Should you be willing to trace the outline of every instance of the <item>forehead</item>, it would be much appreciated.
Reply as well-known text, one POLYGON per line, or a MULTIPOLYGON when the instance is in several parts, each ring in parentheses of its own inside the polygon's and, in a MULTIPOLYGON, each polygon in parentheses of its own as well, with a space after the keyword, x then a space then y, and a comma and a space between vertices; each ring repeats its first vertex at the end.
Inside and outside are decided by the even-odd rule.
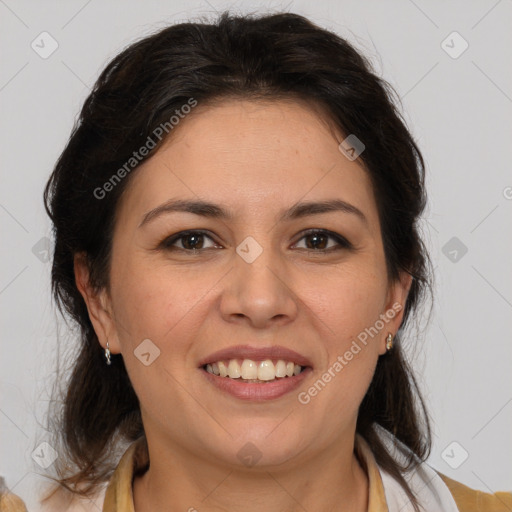
POLYGON ((250 210, 253 215, 282 209, 283 205, 290 206, 300 200, 317 200, 339 198, 355 203, 364 210, 369 218, 376 215, 372 186, 368 174, 359 161, 349 161, 337 147, 345 136, 328 121, 318 106, 299 101, 226 100, 212 105, 199 105, 175 127, 168 138, 153 157, 138 167, 123 198, 124 206, 128 203, 130 212, 150 209, 172 197, 199 198, 228 205, 234 211, 250 210))

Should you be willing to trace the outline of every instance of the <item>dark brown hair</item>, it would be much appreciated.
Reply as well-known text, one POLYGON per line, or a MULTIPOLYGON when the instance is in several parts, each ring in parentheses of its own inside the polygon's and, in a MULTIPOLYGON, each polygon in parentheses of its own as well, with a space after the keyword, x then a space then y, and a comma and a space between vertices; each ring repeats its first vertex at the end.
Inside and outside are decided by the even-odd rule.
POLYGON ((89 318, 87 308, 75 284, 73 261, 76 254, 85 253, 94 288, 108 287, 110 254, 116 206, 137 167, 107 191, 109 196, 101 199, 96 192, 129 160, 135 150, 192 97, 199 104, 230 98, 261 99, 298 99, 321 106, 343 134, 355 134, 367 147, 359 158, 371 179, 380 219, 389 280, 396 280, 402 270, 414 277, 404 310, 404 318, 391 352, 379 358, 375 374, 358 412, 357 432, 367 440, 379 464, 402 484, 417 509, 417 503, 402 474, 427 458, 432 445, 429 420, 415 380, 404 357, 401 342, 406 325, 431 288, 429 259, 418 231, 418 220, 426 205, 423 158, 395 105, 395 96, 389 85, 374 74, 367 60, 344 39, 311 23, 304 17, 289 13, 258 16, 236 16, 225 12, 214 23, 184 23, 170 26, 129 46, 107 65, 87 98, 64 151, 59 158, 45 190, 45 205, 54 225, 55 242, 52 273, 52 291, 62 313, 78 325, 78 345, 58 420, 66 463, 59 467, 57 481, 75 493, 89 494, 110 477, 118 459, 113 448, 144 435, 138 400, 129 380, 121 355, 112 356, 112 366, 106 367, 103 352, 89 318), (410 450, 403 466, 392 458, 377 432, 380 427, 390 432, 410 450))

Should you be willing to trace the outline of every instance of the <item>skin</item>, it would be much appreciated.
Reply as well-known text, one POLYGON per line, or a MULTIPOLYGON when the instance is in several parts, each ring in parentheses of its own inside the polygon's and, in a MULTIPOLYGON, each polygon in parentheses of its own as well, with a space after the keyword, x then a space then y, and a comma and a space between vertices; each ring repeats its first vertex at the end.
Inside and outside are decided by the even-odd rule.
POLYGON ((76 279, 102 347, 108 339, 112 354, 121 353, 140 403, 149 449, 151 469, 133 482, 135 511, 159 510, 252 511, 338 510, 341 502, 345 511, 366 511, 368 504, 368 479, 353 453, 357 411, 370 383, 379 357, 385 354, 385 337, 399 330, 403 309, 305 406, 297 400, 298 392, 306 390, 350 348, 352 341, 397 302, 403 306, 411 283, 408 274, 396 282, 388 282, 378 214, 370 180, 360 161, 350 161, 337 149, 344 135, 330 128, 318 111, 299 101, 229 100, 210 106, 198 106, 174 131, 164 146, 134 173, 118 207, 109 288, 95 292, 89 287, 87 267, 78 255, 75 261, 76 279), (198 361, 217 350, 240 344, 264 347, 280 344, 309 358, 314 370, 297 391, 264 403, 246 402, 220 392, 203 378, 198 361), (143 215, 170 199, 200 199, 216 203, 234 214, 230 222, 179 211, 156 216, 139 228, 143 215), (358 208, 367 220, 339 211, 279 222, 279 214, 301 201, 321 201, 339 198, 358 208), (189 238, 175 241, 174 250, 158 245, 166 238, 187 229, 203 229, 211 236, 200 239, 196 256, 184 250, 195 242, 189 238), (264 250, 253 263, 246 263, 235 250, 247 236, 253 237, 264 250), (133 353, 142 340, 149 338, 160 350, 160 356, 147 367, 133 353), (236 454, 249 441, 261 452, 261 459, 251 469, 243 465, 236 454), (305 236, 304 229, 326 229, 347 238, 353 248, 339 247, 335 239, 305 236), (338 248, 322 253, 318 248, 338 248))

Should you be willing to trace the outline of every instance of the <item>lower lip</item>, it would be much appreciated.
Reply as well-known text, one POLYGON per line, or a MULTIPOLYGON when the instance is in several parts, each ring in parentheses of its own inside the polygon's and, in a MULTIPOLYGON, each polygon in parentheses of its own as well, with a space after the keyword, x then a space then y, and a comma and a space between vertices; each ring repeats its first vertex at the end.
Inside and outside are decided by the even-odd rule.
POLYGON ((235 397, 243 400, 260 402, 279 398, 295 390, 307 377, 312 369, 308 367, 296 376, 281 378, 271 382, 265 383, 246 383, 239 379, 232 379, 228 377, 223 377, 217 376, 208 372, 202 368, 200 369, 207 379, 211 383, 219 389, 235 397))

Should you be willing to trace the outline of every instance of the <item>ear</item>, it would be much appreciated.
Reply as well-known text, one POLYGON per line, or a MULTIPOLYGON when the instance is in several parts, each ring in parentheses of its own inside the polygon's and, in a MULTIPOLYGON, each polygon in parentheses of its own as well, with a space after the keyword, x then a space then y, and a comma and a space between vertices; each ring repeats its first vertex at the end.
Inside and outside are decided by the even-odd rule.
POLYGON ((117 335, 113 318, 111 301, 106 289, 95 290, 90 282, 90 274, 88 262, 85 253, 77 253, 74 258, 74 265, 75 283, 85 302, 88 310, 89 317, 102 347, 106 349, 106 343, 108 339, 110 351, 115 354, 120 352, 119 341, 117 335))
POLYGON ((382 331, 379 354, 384 354, 387 352, 386 347, 386 338, 390 332, 394 338, 402 322, 404 313, 405 306, 409 291, 412 284, 412 277, 408 272, 401 271, 398 279, 391 283, 388 292, 386 306, 383 314, 387 323, 382 331))

